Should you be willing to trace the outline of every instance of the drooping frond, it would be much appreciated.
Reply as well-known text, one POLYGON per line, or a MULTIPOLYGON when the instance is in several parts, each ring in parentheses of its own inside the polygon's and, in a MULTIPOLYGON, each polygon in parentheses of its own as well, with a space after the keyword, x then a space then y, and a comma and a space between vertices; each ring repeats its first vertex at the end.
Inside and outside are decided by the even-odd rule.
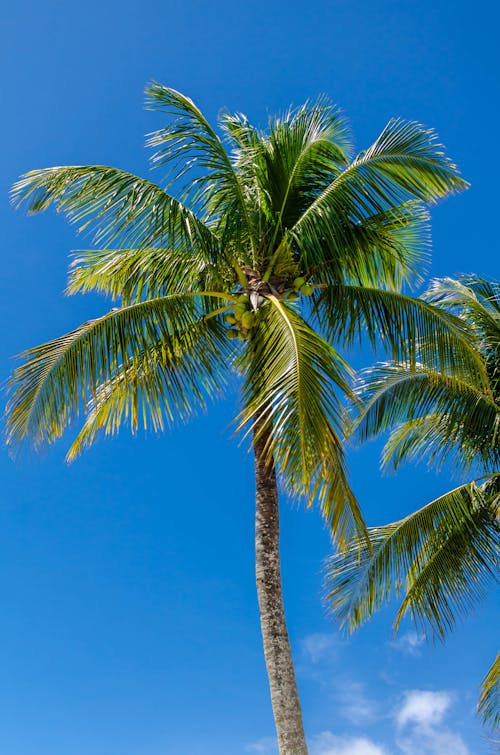
POLYGON ((448 194, 467 188, 467 183, 458 175, 456 167, 446 156, 433 131, 413 122, 392 119, 372 146, 356 158, 308 207, 291 230, 301 255, 308 267, 321 263, 321 256, 325 259, 335 258, 341 245, 341 231, 345 229, 347 243, 351 227, 362 226, 368 217, 385 213, 412 200, 417 200, 428 206, 448 194))
POLYGON ((128 361, 127 366, 101 385, 87 405, 85 421, 67 455, 67 460, 72 461, 95 441, 96 434, 115 435, 125 423, 134 434, 140 427, 158 432, 172 426, 175 421, 189 419, 198 408, 205 408, 208 400, 226 392, 228 383, 228 370, 235 361, 224 333, 225 329, 218 318, 199 319, 193 327, 190 323, 185 333, 179 334, 175 347, 175 353, 169 353, 164 338, 160 343, 150 344, 146 353, 128 361))
POLYGON ((153 183, 121 170, 105 166, 70 166, 44 169, 28 172, 12 188, 12 199, 16 206, 26 205, 30 213, 44 211, 54 202, 58 210, 65 212, 71 222, 79 225, 79 231, 94 230, 94 240, 99 246, 116 245, 124 248, 143 247, 154 247, 179 248, 199 254, 205 261, 216 263, 220 256, 219 242, 215 235, 198 219, 194 213, 153 183))
POLYGON ((395 430, 384 452, 384 462, 395 467, 410 458, 434 458, 442 453, 446 457, 452 448, 465 466, 482 465, 487 471, 499 461, 498 439, 500 432, 500 408, 488 395, 464 379, 455 378, 420 365, 413 367, 391 363, 382 363, 360 373, 356 389, 356 394, 362 409, 355 421, 356 436, 362 442, 388 430, 395 430), (439 443, 445 444, 443 450, 439 450, 439 443))
POLYGON ((222 263, 217 266, 204 260, 202 256, 187 250, 163 248, 142 248, 138 249, 110 249, 98 250, 94 249, 75 252, 71 265, 67 293, 72 294, 94 290, 110 296, 114 299, 121 298, 124 304, 163 296, 174 293, 231 289, 235 278, 233 268, 222 263))
POLYGON ((362 538, 352 539, 348 552, 332 557, 327 568, 327 601, 330 609, 341 625, 351 631, 357 628, 393 596, 404 596, 395 623, 396 630, 402 618, 408 613, 420 629, 442 639, 460 617, 464 617, 484 594, 487 584, 497 578, 500 561, 500 529, 498 520, 500 491, 498 476, 491 476, 490 480, 480 485, 474 482, 465 484, 449 492, 402 520, 382 527, 369 528, 371 547, 362 538))
POLYGON ((446 461, 453 457, 453 473, 457 476, 465 472, 488 469, 495 450, 483 443, 482 453, 479 452, 474 438, 463 432, 459 422, 455 420, 452 427, 446 414, 427 414, 426 416, 413 419, 407 419, 391 432, 382 452, 382 468, 394 471, 403 463, 410 461, 417 463, 426 463, 428 467, 439 471, 446 461))
POLYGON ((334 349, 309 327, 296 311, 274 297, 269 297, 269 302, 262 312, 254 336, 250 339, 243 365, 245 369, 244 405, 239 426, 250 431, 256 424, 271 431, 271 440, 267 452, 274 457, 284 484, 293 495, 304 497, 310 503, 316 499, 336 538, 342 544, 351 533, 364 527, 359 509, 347 480, 342 442, 344 436, 346 419, 335 390, 349 394, 347 366, 334 349))
POLYGON ((498 653, 494 662, 482 682, 481 693, 479 701, 478 710, 482 717, 485 724, 490 726, 492 730, 498 730, 500 727, 500 653, 498 653))
MULTIPOLYGON (((168 416, 189 412, 192 405, 203 403, 223 387, 220 376, 227 370, 227 340, 221 327, 213 318, 204 320, 200 297, 189 295, 173 295, 113 310, 104 316, 86 323, 68 334, 29 350, 22 355, 24 362, 14 373, 11 382, 11 395, 8 407, 8 443, 15 447, 28 437, 35 446, 58 439, 73 419, 93 406, 99 406, 107 392, 119 383, 137 380, 153 371, 164 387, 161 396, 166 402, 165 408, 157 410, 168 416)), ((222 296, 212 300, 220 306, 224 300, 222 296)), ((159 390, 153 383, 151 390, 159 390)))
POLYGON ((165 112, 174 118, 168 125, 150 135, 147 145, 158 149, 153 156, 153 165, 165 165, 169 167, 172 181, 178 181, 194 167, 195 171, 190 177, 186 189, 187 196, 215 226, 224 246, 230 244, 235 246, 240 255, 245 251, 245 245, 253 249, 259 244, 248 211, 245 186, 241 181, 220 138, 191 99, 173 89, 154 82, 146 88, 146 105, 149 109, 165 112))
POLYGON ((418 360, 433 368, 446 371, 455 376, 465 376, 475 384, 483 387, 488 384, 484 363, 473 342, 466 326, 459 318, 426 302, 397 293, 360 285, 332 285, 323 290, 318 296, 315 311, 321 326, 329 339, 350 346, 362 340, 365 333, 374 349, 381 346, 396 360, 415 366, 418 360))

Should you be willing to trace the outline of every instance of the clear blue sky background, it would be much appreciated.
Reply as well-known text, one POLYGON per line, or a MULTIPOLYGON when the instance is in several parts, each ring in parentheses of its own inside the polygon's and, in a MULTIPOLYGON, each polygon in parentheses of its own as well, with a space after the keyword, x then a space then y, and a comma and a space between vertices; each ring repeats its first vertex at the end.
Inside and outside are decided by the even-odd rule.
MULTIPOLYGON (((1 452, 0 557, 0 753, 7 755, 239 755, 274 752, 272 717, 261 650, 253 572, 253 487, 251 459, 230 434, 236 399, 231 399, 170 436, 102 441, 72 467, 63 463, 69 437, 40 457, 13 462, 1 452)), ((365 2, 256 0, 250 3, 151 0, 143 9, 138 2, 91 0, 85 3, 22 0, 4 5, 0 26, 2 116, 0 120, 2 264, 0 304, 3 329, 2 380, 12 370, 12 355, 104 311, 109 306, 97 297, 63 298, 68 251, 87 245, 61 217, 51 213, 31 219, 10 209, 7 189, 20 173, 35 167, 104 162, 146 175, 143 135, 159 122, 142 108, 144 84, 153 78, 190 94, 212 120, 221 107, 242 111, 263 124, 267 114, 326 92, 349 116, 359 149, 370 145, 391 116, 411 117, 435 128, 473 188, 434 210, 432 276, 471 271, 498 278, 496 234, 498 156, 497 27, 495 6, 442 0, 365 2)), ((321 606, 321 565, 330 545, 318 513, 284 505, 282 554, 286 604, 307 728, 313 755, 431 755, 487 753, 488 748, 473 711, 481 676, 493 659, 498 613, 491 598, 458 630, 445 647, 421 645, 406 626, 399 641, 390 640, 391 611, 381 614, 349 642, 338 637, 321 606)), ((370 524, 396 519, 450 487, 451 475, 408 469, 392 478, 379 478, 378 445, 350 453, 352 480, 370 524)))

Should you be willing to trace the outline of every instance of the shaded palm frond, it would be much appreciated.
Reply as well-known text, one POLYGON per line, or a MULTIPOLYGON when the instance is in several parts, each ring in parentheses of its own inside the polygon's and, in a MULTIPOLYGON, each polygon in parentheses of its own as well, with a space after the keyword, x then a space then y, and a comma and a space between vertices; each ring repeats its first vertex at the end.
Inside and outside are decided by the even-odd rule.
POLYGON ((448 414, 428 414, 423 417, 415 419, 407 419, 391 432, 382 452, 382 468, 394 471, 403 463, 410 461, 417 463, 426 463, 428 467, 439 471, 450 458, 454 459, 453 473, 457 476, 463 473, 478 470, 484 471, 491 468, 491 463, 495 458, 495 448, 483 442, 481 450, 477 447, 476 438, 463 431, 465 428, 456 419, 451 427, 448 414))
POLYGON ((263 309, 254 335, 249 342, 243 364, 245 371, 244 408, 240 418, 240 427, 250 432, 254 425, 270 430, 270 443, 267 452, 275 458, 283 483, 293 495, 304 497, 309 504, 316 498, 324 516, 330 523, 334 537, 342 544, 353 531, 364 528, 363 519, 347 480, 342 442, 344 436, 346 418, 334 389, 350 394, 347 380, 348 368, 337 352, 309 327, 296 311, 273 297, 269 297, 269 302, 263 309))
POLYGON ((322 328, 330 340, 339 341, 346 346, 351 346, 366 335, 375 351, 380 345, 396 360, 415 366, 418 360, 432 368, 448 371, 450 375, 465 376, 476 385, 487 389, 488 383, 485 365, 466 326, 460 318, 419 299, 415 299, 396 292, 358 285, 337 285, 327 287, 318 295, 315 308, 316 315, 322 328))
POLYGON ((352 631, 368 619, 393 596, 404 596, 396 620, 396 630, 404 615, 409 614, 415 624, 424 631, 442 639, 460 617, 465 617, 471 608, 483 597, 487 584, 498 577, 500 534, 498 516, 500 487, 497 476, 492 475, 488 481, 480 485, 474 482, 459 486, 402 520, 388 525, 369 529, 371 547, 361 538, 352 539, 347 553, 332 557, 327 566, 327 604, 342 626, 352 631))
MULTIPOLYGON (((7 441, 13 448, 29 437, 35 447, 58 438, 74 418, 89 408, 89 401, 96 405, 109 387, 131 375, 137 375, 144 371, 144 360, 150 359, 170 377, 171 405, 189 407, 191 401, 197 402, 202 395, 209 396, 220 389, 216 374, 227 369, 226 351, 227 345, 223 329, 213 324, 201 327, 204 311, 199 297, 185 294, 165 297, 113 310, 104 316, 86 323, 68 334, 30 350, 21 355, 25 361, 14 373, 10 383, 11 395, 8 406, 7 441), (204 335, 200 345, 207 347, 198 353, 200 344, 195 335, 204 335)), ((224 302, 224 298, 213 297, 214 307, 224 302)))
POLYGON ((500 402, 500 284, 495 281, 489 281, 474 275, 463 275, 457 280, 446 278, 433 280, 423 297, 436 306, 447 309, 459 315, 464 321, 474 335, 480 350, 485 360, 492 391, 496 398, 500 402))
POLYGON ((413 122, 392 119, 372 146, 356 158, 309 206, 295 224, 292 230, 301 254, 309 265, 318 263, 318 250, 330 258, 338 254, 341 227, 348 229, 364 223, 366 219, 403 205, 410 200, 417 200, 428 205, 453 192, 465 189, 468 185, 458 174, 456 167, 446 156, 433 131, 413 122))

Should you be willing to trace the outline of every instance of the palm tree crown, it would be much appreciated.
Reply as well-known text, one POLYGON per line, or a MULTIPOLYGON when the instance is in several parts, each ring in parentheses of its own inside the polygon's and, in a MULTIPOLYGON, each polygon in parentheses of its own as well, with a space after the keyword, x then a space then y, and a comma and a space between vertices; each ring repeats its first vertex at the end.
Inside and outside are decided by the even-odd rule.
MULTIPOLYGON (((363 441, 387 430, 391 430, 383 452, 383 465, 395 469, 406 460, 425 461, 438 469, 452 454, 456 472, 475 474, 476 479, 464 483, 400 521, 370 529, 371 550, 358 538, 353 539, 346 553, 333 558, 328 568, 329 602, 340 622, 350 629, 355 629, 394 594, 404 596, 396 617, 395 629, 407 614, 421 631, 443 638, 461 616, 465 617, 482 597, 489 582, 497 578, 500 560, 500 284, 469 275, 456 280, 447 278, 433 281, 425 296, 427 301, 456 315, 468 326, 471 340, 483 360, 488 382, 479 386, 475 374, 459 376, 439 371, 423 361, 416 365, 389 362, 361 372, 356 393, 363 407, 356 421, 357 434, 363 441)), ((500 707, 498 703, 499 656, 486 677, 480 703, 484 718, 495 726, 500 725, 500 707)))
MULTIPOLYGON (((15 446, 28 437, 36 446, 57 439, 79 414, 85 414, 83 426, 68 454, 72 459, 100 433, 113 434, 126 423, 134 432, 141 426, 160 430, 225 390, 231 370, 242 376, 242 406, 238 426, 253 437, 260 505, 271 505, 275 466, 288 493, 317 502, 340 543, 365 526, 347 478, 342 443, 347 424, 340 395, 350 395, 348 365, 331 344, 350 345, 364 328, 374 344, 381 342, 395 359, 416 360, 417 345, 425 340, 438 367, 458 373, 481 369, 459 317, 400 293, 403 282, 418 282, 428 249, 428 205, 467 186, 431 131, 413 122, 391 120, 371 147, 354 158, 347 126, 339 111, 323 98, 270 120, 267 132, 256 128, 241 114, 220 116, 220 136, 188 97, 156 83, 147 88, 147 106, 168 114, 168 125, 149 136, 148 145, 155 149, 152 162, 165 173, 165 188, 116 168, 101 166, 57 167, 29 172, 14 186, 13 199, 35 213, 54 204, 83 230, 93 230, 96 249, 77 253, 71 265, 68 292, 96 290, 119 300, 119 307, 61 337, 30 350, 13 376, 8 415, 8 442, 15 446)), ((287 744, 282 751, 305 752, 305 745, 287 744)))
POLYGON ((295 494, 317 492, 326 515, 333 516, 334 503, 343 511, 346 502, 356 509, 345 476, 341 444, 342 412, 330 384, 349 394, 346 364, 322 336, 350 343, 363 327, 390 346, 393 355, 407 353, 422 332, 432 331, 442 343, 441 363, 446 366, 455 345, 470 362, 458 321, 398 294, 402 282, 418 280, 428 240, 427 204, 466 186, 431 132, 412 122, 391 121, 373 145, 352 160, 348 132, 341 114, 324 99, 271 120, 268 133, 259 132, 241 115, 223 115, 220 124, 230 152, 190 99, 156 83, 147 90, 148 106, 174 116, 170 124, 149 136, 148 144, 156 148, 152 164, 166 168, 169 185, 181 186, 181 201, 149 181, 114 168, 102 166, 59 167, 30 172, 15 185, 12 198, 37 213, 53 203, 83 230, 91 229, 100 248, 78 253, 71 264, 68 293, 96 290, 120 299, 122 306, 68 334, 27 352, 13 380, 14 394, 9 406, 9 443, 14 444, 29 436, 35 445, 56 439, 79 412, 86 413, 85 425, 69 453, 71 459, 102 430, 112 434, 125 422, 135 431, 141 423, 159 430, 224 388, 228 364, 246 375, 241 427, 250 427, 256 415, 272 419, 272 442, 284 480, 295 494), (305 310, 311 322, 318 321, 320 336, 300 314, 305 310))

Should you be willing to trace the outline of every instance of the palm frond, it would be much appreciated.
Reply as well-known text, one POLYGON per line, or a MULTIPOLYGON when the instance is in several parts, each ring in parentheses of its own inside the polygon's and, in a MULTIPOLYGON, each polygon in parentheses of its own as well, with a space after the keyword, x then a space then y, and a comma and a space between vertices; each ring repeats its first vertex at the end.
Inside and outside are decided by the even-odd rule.
POLYGON ((303 250, 305 241, 306 258, 312 266, 311 272, 318 283, 330 285, 356 285, 400 292, 403 283, 414 285, 422 282, 422 275, 427 265, 430 247, 429 212, 421 202, 410 201, 400 206, 367 216, 362 222, 351 222, 347 219, 339 218, 332 222, 327 243, 316 249, 314 258, 307 252, 309 241, 304 234, 300 240, 300 249, 303 250))
POLYGON ((394 595, 404 597, 396 619, 396 630, 404 615, 408 614, 419 628, 441 639, 452 629, 458 617, 464 617, 483 595, 487 584, 498 577, 500 534, 498 519, 499 491, 498 476, 493 476, 480 486, 475 482, 464 484, 440 497, 402 520, 388 525, 369 529, 371 546, 358 537, 353 539, 346 553, 332 557, 327 566, 327 601, 329 608, 341 625, 351 631, 367 620, 394 595))
POLYGON ((276 460, 282 481, 291 494, 305 498, 309 504, 316 499, 325 518, 330 523, 333 535, 342 544, 353 531, 364 529, 363 519, 347 480, 342 442, 345 432, 345 416, 334 389, 349 394, 347 379, 348 369, 344 361, 293 309, 274 297, 269 297, 269 303, 263 308, 254 336, 249 342, 243 365, 245 369, 244 408, 240 418, 240 427, 250 432, 256 426, 270 430, 271 440, 267 452, 276 460))
POLYGON ((449 194, 466 188, 467 184, 458 174, 456 167, 446 156, 433 131, 413 122, 392 119, 372 146, 356 158, 308 207, 294 225, 292 232, 302 255, 308 265, 318 264, 320 254, 325 258, 336 257, 341 230, 363 225, 367 218, 385 213, 415 199, 428 205, 449 194))
MULTIPOLYGON (((14 448, 28 438, 35 447, 58 438, 73 419, 93 406, 99 406, 108 390, 130 378, 136 381, 151 370, 159 370, 165 387, 162 396, 168 402, 164 410, 167 416, 176 410, 188 411, 191 404, 200 404, 223 387, 219 377, 227 370, 227 342, 224 329, 210 318, 206 324, 200 298, 192 295, 179 294, 148 301, 113 310, 104 316, 86 323, 68 334, 29 350, 22 355, 24 362, 14 373, 10 384, 11 395, 7 409, 7 441, 14 448)), ((223 299, 214 295, 213 301, 219 305, 223 299)))
POLYGON ((199 254, 207 261, 216 262, 221 254, 218 239, 194 213, 153 183, 121 170, 105 166, 69 166, 42 169, 26 173, 12 188, 12 200, 16 206, 26 205, 30 213, 41 212, 54 203, 59 211, 64 211, 72 223, 79 224, 79 232, 94 229, 94 242, 100 246, 117 245, 125 248, 138 247, 161 247, 186 249, 199 254))
POLYGON ((461 275, 457 281, 450 278, 436 279, 432 281, 424 297, 435 306, 449 310, 457 314, 467 325, 474 336, 479 349, 484 357, 492 391, 496 398, 500 401, 500 284, 494 281, 489 281, 474 275, 461 275))
POLYGON ((228 380, 228 369, 235 360, 225 335, 225 329, 220 320, 212 317, 199 319, 193 326, 190 322, 185 332, 178 335, 175 346, 175 353, 167 349, 164 338, 158 343, 148 345, 148 350, 128 362, 125 368, 116 372, 112 378, 102 384, 87 404, 85 422, 67 453, 67 460, 72 461, 95 441, 97 435, 102 431, 107 436, 114 436, 125 423, 134 435, 140 427, 145 430, 150 428, 157 433, 173 425, 176 421, 190 419, 197 409, 204 409, 208 401, 227 392, 228 380))
POLYGON ((168 165, 171 171, 171 181, 178 181, 195 167, 196 173, 189 179, 186 189, 188 197, 215 226, 224 246, 230 241, 235 244, 240 254, 245 250, 245 246, 255 249, 257 242, 255 231, 248 212, 245 190, 220 138, 191 99, 173 89, 154 82, 146 90, 148 109, 162 111, 174 117, 172 122, 149 136, 147 145, 159 148, 153 156, 153 166, 168 165))
POLYGON ((295 110, 291 109, 283 115, 270 120, 268 137, 263 140, 260 156, 263 161, 264 190, 277 217, 275 222, 278 228, 290 228, 310 204, 340 172, 348 162, 348 156, 351 149, 351 141, 345 120, 337 109, 324 97, 313 103, 308 103, 295 110))
POLYGON ((354 423, 357 439, 363 441, 395 428, 397 434, 390 441, 384 452, 385 463, 391 462, 395 467, 414 453, 434 454, 436 443, 442 442, 464 452, 463 458, 467 459, 474 449, 473 462, 482 463, 487 470, 499 460, 497 439, 500 429, 500 408, 494 401, 475 386, 462 379, 455 378, 419 365, 412 367, 391 363, 382 363, 360 373, 355 392, 362 409, 354 423), (426 419, 429 415, 436 417, 435 421, 419 424, 413 421, 426 419), (404 431, 399 428, 400 424, 414 423, 404 431))
POLYGON ((496 658, 482 682, 481 693, 478 708, 478 710, 482 717, 485 724, 490 726, 492 730, 496 730, 500 728, 500 653, 498 653, 496 658))
POLYGON ((398 293, 360 285, 334 285, 322 290, 316 301, 315 312, 321 327, 330 340, 351 346, 366 334, 374 350, 381 345, 394 360, 405 362, 413 367, 419 361, 437 370, 443 370, 454 376, 465 376, 484 389, 489 388, 485 365, 465 324, 459 318, 444 310, 434 307, 427 302, 398 293))
POLYGON ((202 256, 186 250, 163 248, 142 248, 137 249, 102 249, 80 250, 74 254, 70 269, 67 293, 72 294, 94 290, 110 296, 114 299, 121 298, 124 304, 160 297, 174 293, 231 289, 234 284, 234 269, 222 263, 216 266, 204 260, 202 256))

